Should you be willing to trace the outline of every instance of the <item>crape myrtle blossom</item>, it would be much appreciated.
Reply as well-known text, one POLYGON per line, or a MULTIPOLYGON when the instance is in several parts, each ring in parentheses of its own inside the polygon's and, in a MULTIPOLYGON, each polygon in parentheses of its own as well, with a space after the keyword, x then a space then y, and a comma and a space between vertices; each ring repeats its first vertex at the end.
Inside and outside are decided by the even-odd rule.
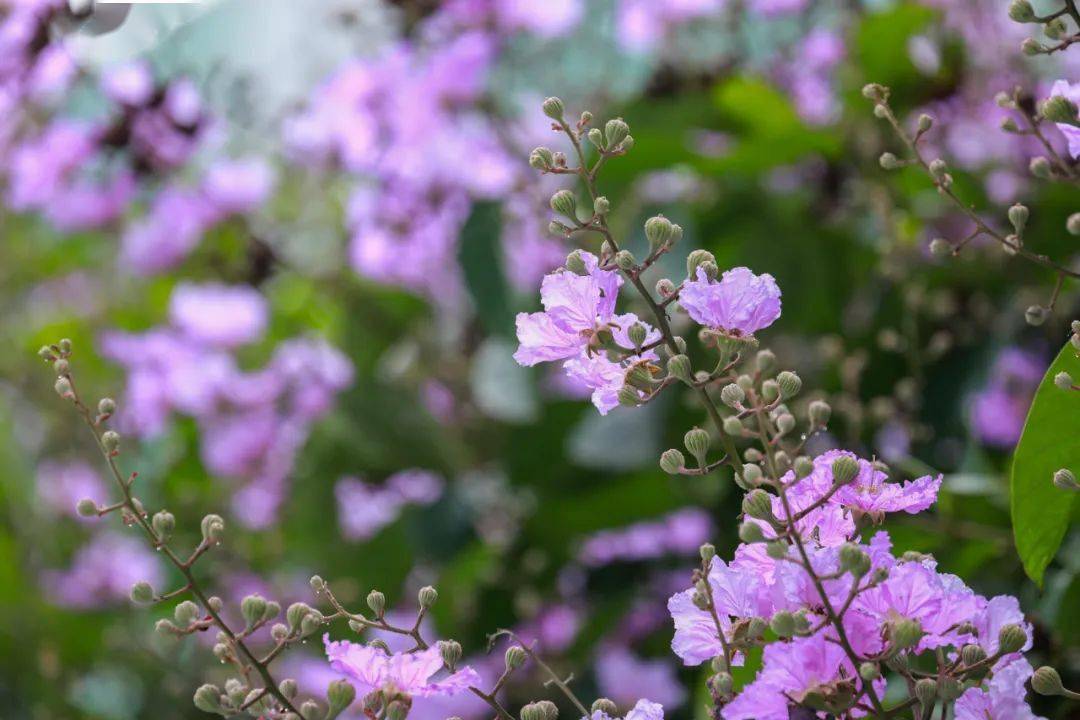
POLYGON ((438 680, 431 680, 444 669, 444 663, 438 648, 434 646, 412 653, 405 652, 391 653, 378 646, 344 641, 331 641, 328 634, 323 637, 327 656, 333 669, 342 673, 355 682, 363 693, 374 691, 384 691, 391 694, 399 693, 411 697, 428 697, 436 695, 455 695, 468 690, 469 686, 479 682, 479 675, 475 670, 467 666, 438 680))
MULTIPOLYGON (((1064 122, 1056 122, 1056 126, 1065 138, 1068 144, 1068 153, 1074 158, 1080 157, 1080 125, 1064 122)), ((1080 83, 1070 83, 1065 80, 1057 80, 1053 85, 1050 92, 1051 97, 1059 96, 1067 99, 1075 106, 1080 104, 1080 83)))
MULTIPOLYGON (((663 706, 661 704, 644 699, 640 699, 634 706, 621 720, 663 720, 664 716, 663 706)), ((589 716, 589 720, 620 720, 620 718, 613 718, 601 709, 597 709, 589 716)))
POLYGON ((78 550, 67 570, 48 570, 41 575, 43 588, 51 603, 64 607, 78 609, 90 609, 127 601, 132 584, 139 581, 147 581, 157 587, 165 579, 159 556, 136 537, 106 531, 97 534, 78 550))
POLYGON ((1046 362, 1037 354, 1017 348, 1006 348, 998 355, 993 364, 989 379, 985 386, 971 397, 969 409, 969 418, 972 431, 981 442, 992 447, 1011 449, 1019 440, 1032 398, 1046 368, 1046 362))
MULTIPOLYGON (((516 323, 519 347, 513 356, 518 363, 525 366, 562 360, 566 374, 591 389, 593 402, 602 415, 619 405, 618 394, 625 384, 626 371, 635 363, 628 352, 636 349, 629 337, 629 328, 639 322, 645 329, 644 346, 660 339, 659 331, 641 322, 633 313, 615 314, 615 307, 622 280, 616 271, 601 269, 597 256, 582 251, 580 255, 585 273, 579 274, 567 269, 560 269, 544 277, 541 287, 542 312, 517 314, 516 323), (616 346, 627 351, 627 359, 615 361, 609 359, 603 347, 606 335, 616 346)), ((638 362, 657 359, 650 349, 632 357, 638 362)))
POLYGON ((388 478, 383 485, 373 485, 356 478, 347 477, 339 480, 335 486, 334 493, 337 501, 339 525, 343 536, 350 540, 364 540, 372 537, 399 517, 404 508, 410 505, 431 505, 442 495, 443 480, 433 473, 418 469, 412 469, 396 473, 388 478))
POLYGON ((1026 685, 1034 670, 1025 658, 1016 660, 994 673, 992 677, 965 691, 957 700, 955 706, 955 720, 1046 720, 1035 714, 1024 700, 1027 690, 1026 685))
POLYGON ((599 531, 590 536, 583 542, 578 554, 579 559, 585 566, 596 567, 619 561, 632 561, 659 557, 666 553, 682 555, 694 553, 701 544, 707 541, 713 531, 713 524, 707 512, 698 508, 688 507, 671 513, 660 520, 636 523, 624 528, 599 531))
POLYGON ((639 657, 622 644, 609 641, 600 645, 595 655, 595 671, 598 688, 601 694, 620 705, 632 703, 642 696, 653 699, 655 703, 670 709, 683 705, 687 693, 676 677, 675 669, 670 659, 648 659, 639 657))
POLYGON ((737 267, 724 272, 720 280, 711 279, 704 268, 697 267, 695 278, 686 282, 679 296, 680 305, 686 310, 694 321, 708 328, 736 336, 747 336, 767 327, 780 317, 781 310, 780 290, 773 277, 768 274, 756 275, 746 267, 737 267))

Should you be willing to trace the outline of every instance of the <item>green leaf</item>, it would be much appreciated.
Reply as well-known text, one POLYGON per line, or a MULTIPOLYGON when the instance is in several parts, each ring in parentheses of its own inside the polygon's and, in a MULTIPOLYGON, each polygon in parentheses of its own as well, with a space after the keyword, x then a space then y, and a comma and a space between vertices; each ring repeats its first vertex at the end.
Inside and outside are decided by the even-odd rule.
POLYGON ((1053 377, 1063 371, 1080 378, 1080 359, 1072 346, 1067 343, 1046 373, 1037 391, 1026 421, 1022 435, 1014 454, 1011 481, 1011 512, 1016 547, 1027 575, 1041 587, 1045 569, 1055 555, 1069 526, 1074 493, 1058 489, 1052 482, 1053 473, 1060 468, 1070 468, 1076 473, 1080 468, 1080 394, 1056 388, 1053 377))
POLYGON ((483 202, 475 205, 461 233, 461 241, 458 257, 468 291, 474 302, 477 313, 486 330, 492 334, 511 335, 514 327, 514 317, 509 298, 509 291, 502 270, 502 254, 500 241, 501 227, 500 207, 497 203, 483 202))

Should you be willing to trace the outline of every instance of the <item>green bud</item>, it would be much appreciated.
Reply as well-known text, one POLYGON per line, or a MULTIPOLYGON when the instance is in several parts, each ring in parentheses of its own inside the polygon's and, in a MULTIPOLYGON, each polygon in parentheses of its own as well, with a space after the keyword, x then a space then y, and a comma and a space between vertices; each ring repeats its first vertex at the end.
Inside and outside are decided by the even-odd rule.
POLYGON ((120 443, 120 437, 118 433, 110 430, 102 434, 101 439, 102 444, 109 453, 113 454, 118 451, 120 443))
POLYGON ((619 250, 615 256, 615 263, 621 270, 628 271, 632 270, 636 264, 636 259, 633 254, 626 250, 619 250))
POLYGON ((755 364, 758 371, 764 375, 769 373, 775 368, 777 360, 775 353, 768 349, 763 349, 758 352, 755 359, 755 364))
POLYGON ((968 644, 963 646, 961 652, 961 656, 963 663, 966 667, 971 667, 981 662, 987 658, 987 653, 982 647, 976 644, 968 644))
POLYGON ((776 635, 782 638, 789 638, 793 636, 795 632, 795 620, 794 616, 790 611, 782 610, 774 614, 770 622, 770 627, 776 635))
POLYGON ((1040 695, 1049 696, 1055 696, 1064 695, 1066 692, 1059 674, 1053 667, 1047 666, 1043 666, 1035 670, 1031 678, 1031 685, 1033 690, 1040 695))
POLYGON ((934 120, 930 115, 923 113, 918 117, 917 124, 918 131, 921 133, 925 133, 932 127, 934 120))
POLYGON ((1054 95, 1043 101, 1040 107, 1040 111, 1045 118, 1052 122, 1067 124, 1075 124, 1078 119, 1078 106, 1066 97, 1061 95, 1054 95))
POLYGON ((512 671, 521 667, 525 662, 527 658, 527 653, 521 646, 513 645, 506 649, 504 657, 505 666, 507 670, 512 671))
POLYGON ((594 213, 598 215, 606 215, 610 210, 610 201, 604 196, 598 196, 594 202, 594 213))
POLYGON ((429 585, 421 588, 418 593, 418 599, 419 607, 424 610, 429 609, 434 605, 438 598, 438 593, 436 589, 429 585))
POLYGON ((707 279, 711 280, 715 280, 719 274, 719 270, 717 264, 714 262, 705 260, 698 265, 697 270, 704 274, 707 279))
POLYGON ((723 419, 722 427, 725 434, 736 437, 741 436, 743 429, 742 421, 737 416, 728 416, 723 419))
POLYGON ((629 135, 630 128, 626 122, 621 118, 610 119, 605 125, 604 133, 608 146, 614 148, 621 144, 629 135))
POLYGON ((722 696, 728 696, 732 693, 734 680, 732 675, 728 672, 724 671, 715 674, 709 678, 708 682, 714 692, 722 696))
POLYGON ((894 650, 904 650, 915 646, 921 639, 924 633, 919 622, 912 619, 902 618, 892 623, 890 637, 891 641, 891 645, 894 650))
POLYGON ((437 645, 444 664, 452 671, 455 669, 463 654, 462 646, 459 642, 452 640, 439 641, 437 645))
MULTIPOLYGON (((324 709, 318 703, 313 700, 306 700, 300 707, 300 712, 303 720, 323 720, 326 714, 324 709)), ((401 715, 401 720, 403 720, 404 715, 401 715)), ((389 710, 387 716, 389 718, 389 710)))
POLYGON ((788 546, 785 542, 778 540, 767 542, 766 547, 766 553, 769 558, 776 560, 780 560, 788 556, 788 546))
POLYGON ((940 181, 946 176, 948 169, 946 162, 940 158, 932 160, 929 164, 929 170, 935 179, 940 181))
POLYGON ((743 466, 742 480, 751 488, 755 487, 760 481, 762 477, 762 470, 759 465, 751 463, 746 463, 743 466))
POLYGON ((553 194, 550 200, 550 207, 555 211, 572 220, 576 220, 576 199, 572 191, 565 190, 560 190, 553 194))
POLYGON ((915 694, 920 703, 924 707, 930 707, 935 702, 937 695, 937 681, 931 678, 923 678, 918 681, 915 686, 915 694))
POLYGON ((47 362, 52 362, 55 358, 52 349, 47 345, 42 345, 37 352, 38 357, 47 362))
POLYGON ((203 540, 209 544, 219 544, 223 538, 225 530, 225 522, 219 515, 213 514, 208 514, 201 520, 201 529, 203 540))
POLYGON ((148 604, 154 601, 154 592, 152 587, 147 581, 139 581, 132 585, 130 592, 130 599, 137 604, 148 604))
POLYGON ((861 93, 867 99, 880 102, 887 99, 889 91, 887 87, 881 85, 876 83, 871 83, 863 86, 861 93))
POLYGON ((222 692, 220 688, 214 685, 208 684, 204 684, 197 689, 194 694, 193 701, 196 708, 205 712, 212 713, 220 713, 222 709, 221 702, 222 692))
POLYGON ((660 466, 663 471, 668 474, 673 475, 679 474, 685 467, 685 457, 678 449, 670 449, 663 452, 660 458, 660 466))
POLYGON ((382 618, 384 614, 386 606, 386 598, 384 594, 377 590, 371 590, 366 598, 367 604, 377 618, 382 618))
POLYGON ((779 397, 781 392, 778 382, 770 379, 762 383, 761 394, 766 401, 771 403, 779 397))
POLYGON ((267 603, 266 599, 257 594, 252 594, 244 597, 241 603, 241 612, 249 628, 264 620, 266 611, 267 603))
POLYGON ((304 618, 312 612, 312 608, 305 603, 301 602, 297 602, 290 605, 286 611, 286 618, 290 631, 295 631, 300 630, 300 626, 304 618))
POLYGON ((1051 176, 1051 166, 1048 159, 1043 156, 1036 156, 1029 161, 1029 170, 1033 176, 1042 179, 1049 179, 1051 176))
POLYGON ((789 413, 783 413, 776 418, 777 427, 782 434, 790 433, 796 427, 796 420, 794 416, 789 413))
POLYGON ((59 350, 62 355, 67 356, 71 354, 73 348, 71 339, 64 338, 58 341, 57 346, 59 350))
POLYGON ((721 401, 726 405, 734 409, 740 409, 745 398, 745 391, 738 384, 730 383, 721 388, 721 401))
POLYGON ((687 258, 687 276, 691 279, 696 279, 697 273, 697 269, 704 263, 710 263, 714 266, 716 265, 715 258, 713 254, 705 250, 697 249, 691 252, 687 258))
POLYGON ((1007 624, 1000 629, 998 639, 999 646, 998 648, 1000 653, 1007 654, 1021 651, 1026 643, 1028 639, 1027 633, 1021 625, 1017 624, 1007 624))
POLYGON ((692 368, 689 358, 684 354, 675 354, 667 362, 667 371, 668 375, 688 384, 691 382, 692 372, 692 368))
POLYGON ((847 543, 840 547, 839 557, 841 568, 845 571, 850 573, 855 577, 861 577, 870 571, 871 561, 869 555, 855 544, 851 543, 847 543))
POLYGON ((558 121, 562 119, 564 115, 565 109, 564 103, 557 97, 549 97, 543 101, 542 108, 545 115, 554 120, 558 121))
POLYGON ((571 272, 578 275, 585 275, 588 271, 581 250, 575 249, 566 256, 565 267, 571 272))
POLYGON ((607 698, 599 698, 593 702, 590 712, 594 714, 598 712, 610 718, 617 718, 619 714, 617 705, 611 700, 607 698))
POLYGON ((1059 489, 1069 491, 1080 491, 1080 487, 1074 474, 1067 469, 1063 468, 1056 471, 1053 475, 1053 485, 1059 489))
POLYGON ((298 693, 299 689, 297 681, 291 678, 286 678, 281 681, 278 686, 279 691, 289 699, 295 698, 298 693))
POLYGON ((1020 131, 1019 127, 1013 118, 1007 117, 1001 121, 1000 126, 1001 130, 1008 133, 1017 133, 1020 131))
POLYGON ((1021 44, 1021 51, 1028 56, 1035 56, 1046 51, 1046 48, 1040 43, 1032 38, 1026 38, 1021 44))
POLYGON ((654 250, 667 244, 671 240, 675 233, 675 227, 673 223, 661 214, 650 218, 646 221, 644 225, 646 237, 650 246, 654 250))
POLYGON ((1034 326, 1039 326, 1044 323, 1048 314, 1047 309, 1040 305, 1030 305, 1025 312, 1025 319, 1028 324, 1034 326))
POLYGON ((882 168, 888 170, 893 170, 900 167, 900 163, 896 155, 890 152, 883 152, 879 158, 879 163, 882 168))
POLYGON ((174 621, 181 627, 186 627, 199 618, 200 614, 199 607, 193 602, 188 600, 179 603, 174 609, 174 621))
POLYGON ((756 523, 748 521, 742 523, 739 527, 739 538, 745 543, 750 544, 762 542, 765 540, 764 534, 762 528, 756 523))
POLYGON ((684 435, 684 444, 686 448, 691 454, 697 460, 699 467, 705 467, 707 454, 710 444, 710 438, 708 432, 702 429, 694 427, 684 435))
POLYGON ((95 501, 88 498, 84 498, 79 500, 76 506, 76 510, 79 516, 84 517, 93 517, 98 515, 98 507, 95 501))
POLYGON ((166 541, 172 534, 175 528, 175 516, 171 513, 163 510, 154 514, 151 520, 151 524, 153 529, 158 536, 166 541))
POLYGON ((704 563, 709 563, 717 555, 715 546, 710 543, 704 543, 699 548, 699 555, 704 563))
POLYGON ((334 715, 338 714, 350 706, 354 702, 356 695, 356 691, 353 685, 347 681, 342 679, 338 679, 331 682, 328 687, 327 692, 327 697, 330 713, 334 715))
POLYGON ((603 133, 599 128, 593 128, 588 131, 587 136, 588 140, 598 149, 602 150, 606 149, 607 146, 604 140, 603 133))
POLYGON ((871 682, 880 677, 880 668, 876 663, 870 662, 864 662, 860 664, 859 670, 859 674, 862 679, 867 682, 871 682))
POLYGON ((1075 236, 1080 234, 1080 212, 1078 212, 1070 215, 1067 219, 1066 224, 1066 228, 1069 233, 1075 236))
POLYGON ((549 148, 541 146, 532 150, 529 156, 529 163, 532 168, 539 170, 543 170, 550 169, 554 164, 554 157, 552 152, 549 148))
POLYGON ((620 404, 626 407, 636 407, 640 405, 641 397, 637 389, 630 385, 625 385, 617 392, 617 398, 620 404))
POLYGON ((655 287, 656 292, 662 297, 665 298, 670 297, 675 291, 675 284, 668 278, 661 278, 656 282, 655 287))
POLYGON ((754 489, 744 496, 742 503, 742 510, 745 515, 752 518, 768 521, 772 521, 774 517, 772 510, 772 500, 770 494, 763 490, 759 489, 754 489))
POLYGON ((932 254, 938 257, 945 257, 949 255, 954 251, 952 245, 949 241, 942 238, 934 238, 931 242, 929 247, 932 254))
POLYGON ((302 618, 300 624, 300 636, 307 637, 318 631, 324 624, 324 617, 321 612, 315 609, 311 609, 309 613, 302 618))
POLYGON ((53 366, 54 372, 62 376, 68 376, 70 369, 69 360, 62 358, 60 358, 54 361, 53 366))
POLYGON ((752 641, 760 639, 764 634, 769 625, 762 617, 750 617, 746 627, 746 638, 752 641))
POLYGON ((808 456, 798 456, 793 463, 793 469, 797 478, 801 479, 809 476, 814 471, 814 463, 808 456))
POLYGON ((859 472, 859 464, 857 460, 850 455, 841 455, 833 461, 831 468, 834 484, 839 485, 847 484, 856 478, 859 472))
POLYGON ((1063 40, 1068 34, 1068 27, 1063 18, 1059 17, 1053 19, 1045 24, 1043 30, 1044 34, 1048 37, 1055 40, 1063 40))
POLYGON ((561 222, 553 220, 548 225, 548 232, 553 235, 565 238, 569 236, 571 228, 561 222))
POLYGON ((1023 205, 1018 203, 1011 206, 1008 211, 1008 218, 1015 230, 1017 234, 1022 234, 1028 220, 1030 213, 1029 209, 1023 205))
POLYGON ((1036 15, 1032 6, 1029 0, 1013 0, 1008 7, 1008 14, 1011 19, 1018 23, 1030 23, 1036 21, 1036 15))

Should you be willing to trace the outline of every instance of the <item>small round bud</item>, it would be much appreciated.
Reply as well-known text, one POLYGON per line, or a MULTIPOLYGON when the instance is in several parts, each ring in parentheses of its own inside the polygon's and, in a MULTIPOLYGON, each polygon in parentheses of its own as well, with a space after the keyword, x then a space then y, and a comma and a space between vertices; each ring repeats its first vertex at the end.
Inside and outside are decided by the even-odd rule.
POLYGON ((915 686, 915 696, 924 707, 930 706, 934 703, 937 696, 937 681, 931 678, 923 678, 918 681, 915 686))
POLYGON ((151 520, 151 524, 153 529, 158 536, 163 539, 168 539, 172 534, 175 528, 175 517, 172 513, 163 510, 154 514, 151 520))
POLYGON ((987 653, 982 647, 976 644, 968 644, 963 646, 961 653, 961 657, 963 662, 966 667, 971 667, 981 662, 987 658, 987 653))
POLYGON ((1040 107, 1040 111, 1045 118, 1052 122, 1068 124, 1073 124, 1077 122, 1078 116, 1078 109, 1076 104, 1063 95, 1055 95, 1043 101, 1040 107))
POLYGON ((665 473, 673 475, 679 474, 685 467, 685 457, 678 449, 670 449, 663 452, 660 458, 660 467, 665 473))
POLYGON ((331 682, 328 687, 327 692, 327 698, 331 714, 336 714, 349 707, 354 702, 356 695, 356 691, 353 685, 347 681, 342 679, 338 679, 331 682))
POLYGON ((266 610, 267 603, 266 599, 257 594, 253 594, 244 597, 241 603, 241 612, 249 628, 260 622, 264 619, 266 610))
POLYGON ((755 365, 758 371, 763 374, 769 374, 776 366, 777 359, 775 353, 768 349, 763 349, 758 352, 755 358, 755 365))
POLYGON ((315 609, 311 608, 309 613, 304 616, 300 622, 300 636, 305 637, 310 636, 319 630, 322 626, 325 619, 321 612, 315 609))
POLYGON ((864 662, 860 664, 859 670, 859 674, 862 679, 867 682, 871 682, 880 677, 880 668, 876 663, 870 662, 864 662))
POLYGON ((699 555, 704 563, 708 563, 717 555, 715 546, 709 543, 704 543, 699 548, 699 555))
POLYGON ((931 161, 929 165, 929 169, 931 173, 936 179, 941 180, 946 174, 948 170, 947 165, 943 159, 938 158, 931 161))
POLYGON ((761 392, 761 396, 768 402, 774 402, 780 395, 780 388, 778 382, 775 380, 770 379, 762 383, 761 392))
POLYGON ((924 113, 919 115, 917 122, 917 128, 920 133, 925 133, 932 127, 934 120, 930 115, 924 113))
POLYGON ((761 468, 759 465, 752 463, 747 463, 743 465, 742 479, 744 483, 751 488, 755 487, 760 481, 763 473, 761 468))
POLYGON ((223 538, 225 530, 225 522, 219 515, 213 514, 208 514, 201 520, 201 529, 203 540, 209 544, 219 544, 223 538))
POLYGON ((888 94, 888 88, 876 83, 871 83, 863 86, 861 93, 867 99, 877 101, 881 101, 887 98, 888 94))
POLYGON ((891 625, 890 637, 893 650, 902 650, 913 647, 920 641, 924 634, 920 622, 906 618, 901 618, 891 625))
POLYGON ((438 598, 438 593, 436 589, 429 585, 421 588, 418 593, 418 599, 419 607, 425 610, 430 608, 434 605, 438 598))
POLYGON ((770 622, 770 627, 776 635, 782 638, 788 638, 793 636, 795 632, 795 620, 794 616, 790 611, 782 610, 774 614, 770 622))
POLYGON ((527 658, 527 653, 521 646, 513 645, 506 650, 504 657, 504 661, 506 669, 512 671, 521 667, 525 662, 527 658))
POLYGON ((542 109, 545 115, 554 120, 558 121, 563 118, 565 111, 565 106, 561 99, 557 97, 549 97, 542 102, 542 109))
POLYGON ((1046 48, 1040 43, 1032 38, 1025 38, 1021 45, 1021 51, 1028 56, 1034 56, 1039 54, 1045 52, 1046 48))
POLYGON ((729 416, 724 418, 722 425, 723 431, 725 434, 736 437, 741 436, 743 429, 742 421, 737 417, 733 416, 729 416))
POLYGON ((282 623, 275 623, 271 628, 271 636, 276 642, 280 642, 288 636, 289 632, 288 627, 282 623))
POLYGON ((1067 219, 1066 224, 1066 228, 1069 233, 1073 235, 1080 235, 1080 212, 1078 212, 1070 215, 1067 219))
POLYGON ((560 222, 554 220, 549 223, 547 229, 550 234, 561 237, 568 237, 572 229, 560 222))
POLYGON ((73 398, 73 390, 70 381, 65 377, 59 377, 54 384, 54 390, 61 398, 68 399, 73 398))
MULTIPOLYGON (((325 711, 318 703, 313 700, 307 700, 299 707, 302 720, 323 720, 325 717, 325 711)), ((400 703, 392 703, 392 705, 400 705, 400 703)), ((389 708, 386 716, 389 717, 389 708)), ((399 717, 404 719, 404 714, 399 717)))
POLYGON ((211 596, 208 600, 208 604, 210 608, 215 612, 220 612, 223 606, 223 602, 220 597, 216 596, 211 596))
POLYGON ((568 190, 560 190, 553 194, 550 200, 550 206, 553 210, 570 219, 576 220, 576 198, 572 192, 568 190))
POLYGON ((826 402, 819 400, 812 401, 808 408, 808 417, 812 426, 820 428, 825 427, 828 423, 831 416, 831 406, 826 402))
POLYGON ((459 642, 452 640, 439 641, 437 645, 442 659, 447 668, 453 671, 463 655, 463 649, 459 642))
POLYGON ((1049 666, 1043 666, 1035 670, 1031 678, 1031 685, 1033 690, 1040 695, 1049 696, 1065 695, 1065 690, 1060 675, 1057 670, 1049 666))
POLYGON ((154 592, 152 587, 147 581, 140 581, 133 584, 130 590, 130 599, 137 604, 148 604, 154 601, 154 592))
POLYGON ((670 241, 674 234, 674 226, 672 222, 662 215, 658 215, 650 218, 644 224, 645 233, 651 249, 655 249, 664 246, 670 241))
POLYGON ((71 354, 73 346, 71 340, 67 338, 64 338, 58 341, 57 346, 59 350, 62 355, 67 356, 71 354))
POLYGON ((692 371, 691 364, 689 358, 684 354, 675 354, 667 362, 667 374, 687 384, 691 383, 692 371))
POLYGON ((723 671, 715 674, 709 678, 708 683, 714 692, 721 696, 727 696, 732 693, 734 681, 733 677, 729 672, 723 671))
POLYGON ((605 150, 607 146, 604 139, 603 132, 598 128, 593 128, 588 131, 587 136, 588 140, 597 148, 601 150, 605 150))
POLYGON ((772 500, 770 495, 766 491, 759 489, 754 489, 744 496, 742 503, 742 511, 747 516, 756 519, 770 521, 774 518, 772 510, 772 500))
POLYGON ((610 210, 610 201, 604 196, 598 196, 594 202, 594 213, 598 215, 606 215, 610 210))
POLYGON ((900 167, 900 163, 896 155, 890 152, 883 152, 879 158, 879 163, 882 168, 888 170, 893 170, 900 167))
POLYGON ((636 264, 636 259, 632 253, 627 250, 619 250, 615 256, 615 263, 621 270, 628 271, 632 270, 636 264))
POLYGON ((69 361, 63 358, 60 358, 54 361, 53 366, 54 372, 61 376, 68 376, 70 369, 69 361))
POLYGON ((791 432, 796 427, 796 420, 794 416, 789 413, 783 413, 777 417, 776 421, 777 427, 781 433, 786 434, 791 432))
POLYGON ((1036 21, 1036 15, 1032 6, 1029 0, 1013 0, 1008 7, 1008 16, 1014 21, 1020 23, 1030 23, 1036 21))
POLYGON ((377 618, 382 618, 384 614, 386 606, 386 597, 381 591, 375 590, 371 590, 366 598, 367 604, 377 618))
POLYGON ((869 555, 855 544, 851 543, 846 543, 840 547, 839 557, 841 569, 852 574, 855 577, 861 577, 870 571, 871 561, 869 555))
POLYGON ((93 517, 98 515, 98 507, 95 501, 88 498, 84 498, 79 500, 76 506, 76 510, 79 516, 84 517, 93 517))
POLYGON ((751 544, 765 541, 764 534, 762 528, 756 523, 748 521, 740 524, 738 533, 740 538, 744 543, 751 544))
POLYGON ((53 351, 49 346, 45 345, 41 346, 37 352, 38 357, 47 362, 52 362, 55 358, 53 351))
POLYGON ((297 602, 290 605, 286 611, 286 618, 290 631, 298 631, 302 622, 305 617, 312 612, 312 608, 305 603, 301 602, 297 602))
POLYGON ((295 697, 298 693, 299 689, 297 681, 291 678, 285 678, 279 684, 278 689, 286 698, 291 699, 295 697))
POLYGON ((1015 230, 1017 234, 1022 234, 1030 215, 1029 209, 1023 205, 1018 203, 1011 206, 1008 211, 1008 218, 1015 230))
POLYGON ((1036 156, 1029 161, 1029 170, 1033 176, 1042 179, 1047 179, 1051 177, 1051 166, 1048 159, 1043 156, 1036 156))
POLYGON ((668 278, 661 278, 656 282, 655 287, 656 292, 662 297, 666 298, 671 296, 675 291, 676 285, 668 278))
POLYGON ((949 255, 953 252, 953 246, 949 241, 942 238, 935 238, 931 240, 929 247, 931 253, 938 257, 945 257, 949 255))
POLYGON ((1027 633, 1021 625, 1017 624, 1007 624, 1000 629, 998 637, 998 648, 1000 653, 1007 654, 1021 651, 1027 642, 1028 638, 1027 633))
POLYGON ((635 407, 639 405, 641 400, 640 392, 632 386, 628 384, 620 388, 617 394, 617 399, 622 406, 629 407, 635 407))
POLYGON ((571 272, 578 275, 585 275, 588 271, 584 258, 581 251, 576 249, 567 255, 565 263, 565 267, 571 272))
POLYGON ((793 469, 797 478, 801 479, 809 476, 814 471, 814 463, 808 456, 798 456, 793 463, 793 469))
POLYGON ((599 698, 592 703, 591 710, 592 713, 600 713, 610 718, 614 718, 618 717, 618 707, 613 701, 607 698, 599 698))
POLYGON ((726 405, 734 409, 739 409, 745 399, 745 391, 738 384, 730 383, 721 388, 721 401, 726 405))
POLYGON ((630 129, 627 123, 621 118, 615 118, 610 120, 605 124, 604 133, 608 146, 613 148, 621 144, 629 135, 630 129))
POLYGON ((1078 484, 1077 479, 1073 473, 1067 469, 1063 468, 1056 471, 1053 475, 1053 485, 1059 489, 1069 491, 1080 491, 1080 484, 1078 484))
POLYGON ((174 609, 174 618, 177 624, 182 627, 187 627, 198 618, 200 614, 198 606, 193 602, 189 600, 179 603, 174 609))
POLYGON ((766 543, 766 553, 769 558, 776 560, 782 560, 788 556, 788 546, 785 542, 778 540, 772 541, 766 543))
POLYGON ((715 280, 719 274, 719 269, 716 263, 711 261, 704 261, 698 265, 698 270, 709 280, 715 280))
POLYGON ((710 438, 708 432, 702 429, 694 427, 684 435, 684 444, 686 448, 697 461, 700 468, 705 466, 707 453, 710 446, 710 438))
POLYGON ((204 684, 197 689, 194 694, 193 701, 196 708, 202 711, 210 713, 218 713, 222 709, 221 702, 222 692, 220 688, 214 685, 208 684, 204 684))
POLYGON ((1046 309, 1040 305, 1030 305, 1025 312, 1025 319, 1028 324, 1034 326, 1039 326, 1044 323, 1048 314, 1046 309))
POLYGON ((687 276, 693 280, 697 277, 697 269, 705 263, 710 263, 714 266, 716 265, 715 258, 713 254, 705 250, 697 249, 691 252, 687 258, 687 276))
POLYGON ((831 467, 834 485, 843 485, 848 483, 855 479, 860 470, 858 461, 850 455, 841 455, 833 461, 831 467))
POLYGON ((1064 390, 1070 390, 1074 384, 1072 376, 1067 372, 1063 371, 1058 373, 1054 377, 1054 383, 1057 388, 1064 390))

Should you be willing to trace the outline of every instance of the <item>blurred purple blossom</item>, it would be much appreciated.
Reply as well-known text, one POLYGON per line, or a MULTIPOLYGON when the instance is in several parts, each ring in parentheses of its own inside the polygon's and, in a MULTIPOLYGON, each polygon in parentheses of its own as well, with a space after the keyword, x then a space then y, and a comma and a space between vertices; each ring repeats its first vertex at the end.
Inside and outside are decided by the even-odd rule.
POLYGON ((994 363, 987 384, 970 399, 969 416, 973 433, 984 444, 1005 449, 1011 448, 1019 439, 1031 400, 1046 368, 1046 363, 1038 355, 1019 348, 1007 348, 1000 353, 994 363))
POLYGON ((88 498, 100 504, 107 504, 109 493, 99 474, 86 463, 78 461, 65 463, 53 461, 45 461, 38 466, 36 477, 37 493, 42 502, 54 513, 71 516, 85 522, 92 522, 93 518, 83 518, 76 513, 76 505, 82 498, 88 498))
POLYGON ((145 581, 158 588, 165 578, 158 556, 139 538, 106 531, 96 535, 79 548, 68 570, 47 570, 42 575, 42 582, 45 593, 54 604, 75 609, 90 609, 118 602, 126 602, 133 583, 145 581))
POLYGON ((671 711, 686 702, 687 691, 678 680, 672 662, 668 659, 645 659, 638 657, 625 647, 611 643, 602 645, 596 650, 595 667, 598 689, 601 695, 610 699, 622 706, 629 706, 641 697, 646 697, 671 711))
POLYGON ((596 567, 619 561, 636 561, 661 557, 668 554, 677 555, 693 555, 712 534, 714 527, 708 513, 698 508, 688 507, 670 513, 660 520, 641 522, 622 528, 597 532, 584 541, 578 553, 579 560, 587 566, 596 567))
POLYGON ((411 469, 399 472, 389 477, 383 485, 374 485, 355 478, 347 477, 337 481, 334 491, 337 502, 338 519, 343 537, 350 540, 366 540, 377 534, 381 529, 395 521, 407 505, 431 505, 442 495, 443 481, 435 474, 425 470, 411 469))

